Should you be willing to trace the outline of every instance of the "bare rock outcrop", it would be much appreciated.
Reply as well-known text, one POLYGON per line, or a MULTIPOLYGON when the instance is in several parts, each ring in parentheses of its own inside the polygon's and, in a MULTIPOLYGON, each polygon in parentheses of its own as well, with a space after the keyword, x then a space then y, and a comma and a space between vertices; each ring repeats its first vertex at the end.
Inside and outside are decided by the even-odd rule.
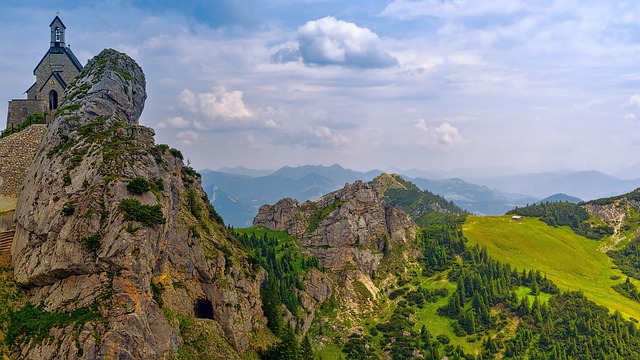
POLYGON ((185 323, 217 334, 228 351, 242 353, 250 344, 251 337, 266 328, 258 289, 265 273, 250 263, 240 246, 227 233, 201 188, 199 174, 183 165, 181 153, 165 146, 155 146, 153 130, 137 124, 146 96, 144 73, 130 57, 112 50, 105 50, 89 62, 75 83, 67 89, 66 99, 48 128, 24 183, 16 210, 16 235, 11 249, 16 282, 28 291, 28 300, 34 304, 42 303, 46 312, 65 313, 81 310, 94 314, 89 320, 62 328, 54 326, 49 333, 50 337, 41 341, 20 342, 12 351, 20 358, 57 359, 166 359, 176 355, 178 347, 185 346, 185 323), (137 178, 138 188, 127 187, 137 178), (204 319, 193 322, 194 314, 204 319))
POLYGON ((339 270, 347 266, 355 266, 366 274, 370 274, 378 268, 384 253, 401 244, 406 245, 411 243, 414 239, 417 226, 405 212, 384 203, 381 193, 372 185, 361 181, 357 181, 352 184, 346 184, 344 188, 324 196, 314 202, 299 203, 292 199, 284 199, 273 205, 262 205, 252 225, 266 227, 274 230, 287 231, 292 235, 298 237, 298 241, 312 255, 318 257, 323 267, 333 270, 339 270))
MULTIPOLYGON (((357 312, 370 311, 379 291, 371 277, 381 268, 384 258, 393 255, 397 261, 412 261, 416 255, 413 245, 417 229, 416 225, 408 215, 401 210, 388 205, 383 201, 383 190, 378 184, 356 181, 335 192, 326 195, 313 202, 308 201, 302 204, 292 199, 284 199, 273 205, 263 205, 254 220, 253 225, 287 232, 296 237, 307 253, 318 258, 330 278, 325 284, 337 284, 334 290, 339 292, 344 305, 357 312)), ((313 307, 311 301, 306 307, 303 295, 303 307, 309 311, 313 307)), ((310 286, 305 282, 308 294, 310 286)))
POLYGON ((262 205, 253 222, 254 226, 262 226, 277 231, 286 231, 290 234, 297 237, 303 235, 308 225, 307 219, 312 216, 316 208, 314 203, 308 201, 301 205, 297 200, 290 198, 283 198, 274 205, 262 205))

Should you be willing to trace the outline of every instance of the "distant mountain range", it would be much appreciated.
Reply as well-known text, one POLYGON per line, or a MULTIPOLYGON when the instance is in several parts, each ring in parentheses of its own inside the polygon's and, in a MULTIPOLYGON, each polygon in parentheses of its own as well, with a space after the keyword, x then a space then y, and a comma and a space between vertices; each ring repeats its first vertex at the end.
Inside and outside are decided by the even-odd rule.
POLYGON ((552 202, 567 202, 577 204, 583 201, 582 199, 564 194, 560 193, 558 193, 543 199, 538 202, 539 203, 552 202))
POLYGON ((535 202, 539 199, 527 195, 502 192, 488 187, 467 182, 459 178, 436 180, 430 180, 421 178, 409 179, 423 190, 428 190, 434 193, 442 196, 446 199, 451 201, 462 208, 474 214, 481 215, 501 215, 517 206, 520 206, 535 202))
POLYGON ((272 204, 283 198, 290 197, 300 201, 313 200, 327 193, 343 187, 345 183, 351 183, 357 180, 369 181, 383 172, 375 171, 363 173, 345 169, 338 165, 326 166, 284 167, 265 176, 247 176, 252 173, 250 169, 239 169, 244 175, 226 173, 221 171, 205 170, 201 171, 202 179, 202 186, 212 200, 212 204, 227 223, 236 227, 249 227, 260 206, 266 204, 272 204))
MULTIPOLYGON (((626 193, 640 186, 640 179, 632 180, 623 180, 597 171, 557 172, 500 176, 489 178, 462 179, 458 178, 443 178, 439 173, 408 169, 406 174, 401 170, 394 169, 406 179, 417 185, 420 189, 429 191, 441 196, 473 214, 482 215, 500 215, 516 207, 520 207, 542 201, 560 201, 579 202, 583 199, 588 200, 626 193), (428 179, 419 175, 428 175, 434 178, 428 179)), ((243 167, 222 168, 217 171, 206 169, 201 171, 203 187, 211 199, 213 204, 227 224, 237 227, 250 226, 261 205, 274 203, 283 198, 290 197, 302 202, 315 199, 327 193, 343 187, 345 183, 351 183, 357 180, 370 181, 383 172, 379 170, 360 172, 344 168, 339 165, 326 166, 314 165, 295 167, 286 166, 277 170, 256 170, 243 167)))
POLYGON ((550 172, 534 174, 527 174, 504 176, 489 178, 476 178, 469 181, 511 193, 520 193, 539 198, 547 197, 551 194, 560 193, 568 194, 585 200, 589 200, 607 197, 629 192, 640 186, 640 179, 622 179, 596 171, 579 171, 577 172, 550 172))

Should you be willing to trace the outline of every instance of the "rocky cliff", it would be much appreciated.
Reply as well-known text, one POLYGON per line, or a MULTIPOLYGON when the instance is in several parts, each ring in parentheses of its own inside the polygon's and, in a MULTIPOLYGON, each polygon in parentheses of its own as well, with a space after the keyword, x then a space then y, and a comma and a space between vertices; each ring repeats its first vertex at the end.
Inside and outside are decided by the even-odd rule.
POLYGON ((640 211, 640 189, 637 189, 632 192, 613 197, 590 201, 581 204, 589 213, 592 216, 603 221, 603 223, 609 226, 613 229, 613 233, 601 247, 603 251, 615 250, 619 243, 625 240, 635 240, 640 234, 640 230, 638 227, 638 220, 637 215, 640 211))
POLYGON ((130 57, 112 50, 105 50, 89 62, 75 83, 68 88, 66 98, 46 132, 23 185, 16 210, 16 233, 12 248, 15 281, 27 291, 27 300, 32 304, 41 304, 43 314, 67 314, 75 321, 50 324, 45 337, 31 337, 27 334, 18 335, 11 347, 16 358, 49 359, 166 359, 175 356, 179 347, 196 357, 215 358, 233 358, 244 352, 265 328, 258 288, 265 271, 248 262, 244 251, 227 232, 201 189, 199 175, 183 165, 181 152, 154 143, 154 130, 137 124, 146 99, 145 78, 141 68, 130 57), (79 313, 90 315, 74 318, 79 313))
MULTIPOLYGON (((307 253, 319 258, 321 265, 327 270, 341 295, 344 303, 354 310, 363 311, 371 310, 371 301, 375 301, 379 291, 373 280, 384 259, 393 256, 396 263, 409 262, 415 258, 416 254, 413 247, 417 226, 407 214, 401 210, 386 204, 383 200, 385 190, 389 188, 388 175, 382 175, 369 184, 358 180, 335 192, 325 195, 314 202, 308 201, 302 204, 291 198, 284 199, 273 205, 263 205, 253 222, 254 226, 263 226, 273 230, 286 231, 296 237, 307 253)), ((389 274, 383 274, 377 278, 383 278, 389 274)))
POLYGON ((370 183, 356 181, 333 193, 323 196, 315 202, 308 201, 302 204, 291 198, 281 200, 274 205, 263 205, 253 222, 254 226, 263 226, 273 230, 286 231, 298 238, 299 243, 303 245, 309 253, 319 258, 323 267, 332 270, 339 270, 347 266, 355 266, 367 274, 376 270, 384 253, 391 250, 394 246, 411 244, 414 239, 417 227, 408 215, 401 210, 388 205, 383 200, 383 189, 379 186, 382 176, 370 183))

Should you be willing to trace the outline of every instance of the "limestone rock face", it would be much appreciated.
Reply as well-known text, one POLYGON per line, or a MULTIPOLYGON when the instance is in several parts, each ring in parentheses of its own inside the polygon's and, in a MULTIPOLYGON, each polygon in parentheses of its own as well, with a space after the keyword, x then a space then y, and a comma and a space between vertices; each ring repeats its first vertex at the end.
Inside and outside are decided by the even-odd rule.
MULTIPOLYGON (((318 258, 330 277, 320 281, 319 277, 315 283, 323 286, 314 286, 305 281, 305 288, 308 296, 301 296, 303 308, 312 315, 315 306, 331 296, 331 285, 335 284, 334 290, 341 294, 342 304, 356 312, 371 311, 373 301, 377 298, 379 291, 372 279, 376 271, 380 269, 384 259, 393 256, 395 261, 412 260, 416 255, 413 244, 418 227, 405 212, 383 203, 383 192, 375 182, 371 184, 357 181, 337 191, 321 197, 315 202, 307 202, 301 204, 291 199, 284 199, 273 205, 263 205, 254 220, 254 226, 263 226, 273 230, 286 231, 295 236, 307 253, 318 258), (315 297, 316 303, 305 300, 315 297)), ((304 329, 307 321, 303 321, 299 324, 304 329)))
POLYGON ((315 210, 315 206, 312 202, 308 201, 301 205, 296 199, 289 198, 285 198, 272 205, 262 205, 253 222, 253 226, 262 226, 277 231, 286 231, 290 234, 297 237, 301 236, 305 231, 308 225, 307 219, 312 215, 315 210))
POLYGON ((298 238, 299 243, 303 245, 309 253, 319 258, 323 267, 333 270, 339 270, 348 265, 354 265, 366 274, 370 274, 378 268, 384 253, 399 244, 407 244, 413 241, 417 227, 408 215, 400 210, 385 204, 380 193, 373 185, 360 181, 356 181, 333 193, 323 196, 314 203, 310 202, 301 205, 294 199, 284 199, 273 205, 262 206, 254 220, 254 226, 263 226, 274 230, 287 231, 298 238))
POLYGON ((178 320, 192 317, 200 311, 207 328, 218 332, 228 348, 239 353, 249 346, 250 335, 265 328, 259 289, 265 270, 252 267, 243 251, 218 220, 201 187, 199 175, 183 165, 180 154, 163 146, 154 146, 154 130, 137 124, 146 96, 144 73, 130 57, 112 50, 105 50, 89 62, 75 83, 68 88, 65 100, 48 128, 24 183, 16 209, 16 233, 11 250, 16 283, 28 290, 30 303, 42 302, 47 312, 68 312, 85 307, 99 314, 97 319, 65 329, 52 329, 48 341, 24 343, 16 350, 21 358, 56 359, 166 359, 177 354, 177 348, 184 343, 178 320), (127 187, 132 178, 142 178, 149 187, 138 193, 132 193, 127 187))

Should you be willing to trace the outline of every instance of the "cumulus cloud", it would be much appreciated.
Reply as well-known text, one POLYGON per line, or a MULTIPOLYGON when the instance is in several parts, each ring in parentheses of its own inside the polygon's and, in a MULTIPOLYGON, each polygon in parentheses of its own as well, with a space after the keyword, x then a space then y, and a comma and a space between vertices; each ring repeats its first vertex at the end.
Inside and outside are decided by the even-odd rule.
POLYGON ((444 122, 437 126, 433 127, 429 127, 424 119, 419 119, 417 123, 413 126, 416 129, 426 137, 426 144, 434 146, 438 146, 447 148, 451 148, 457 145, 466 143, 467 141, 459 132, 457 128, 447 122, 444 122))
POLYGON ((219 88, 212 92, 208 92, 196 94, 187 89, 183 90, 179 96, 180 103, 190 111, 195 114, 199 114, 209 118, 219 118, 234 119, 251 117, 252 114, 243 102, 243 95, 242 91, 232 91, 228 92, 223 88, 219 88))
POLYGON ((429 130, 429 129, 424 119, 419 119, 417 123, 413 126, 417 129, 424 132, 428 132, 429 130))
POLYGON ((358 68, 384 68, 398 65, 397 59, 386 50, 379 36, 367 28, 360 27, 353 23, 335 19, 331 16, 308 22, 298 29, 298 47, 292 44, 287 44, 279 49, 272 57, 273 62, 288 62, 301 60, 307 65, 339 65, 358 68))
POLYGON ((635 94, 631 96, 624 105, 626 107, 635 107, 640 108, 640 94, 635 94))
POLYGON ((319 147, 323 147, 327 145, 330 147, 340 147, 345 146, 349 144, 349 138, 343 134, 337 133, 333 130, 325 126, 316 126, 311 128, 310 132, 314 140, 310 143, 319 147))
POLYGON ((182 131, 177 133, 176 136, 178 139, 178 143, 185 146, 189 146, 193 144, 195 141, 200 139, 200 134, 192 130, 188 130, 186 131, 182 131))
POLYGON ((224 87, 220 87, 211 92, 196 93, 188 89, 183 90, 178 96, 178 108, 186 114, 184 116, 171 118, 165 121, 163 125, 179 128, 191 125, 197 129, 202 130, 227 129, 236 129, 257 127, 258 128, 273 128, 277 127, 277 123, 273 120, 269 118, 264 120, 260 117, 255 115, 243 101, 243 91, 227 91, 224 87), (184 119, 190 116, 193 120, 184 119))
POLYGON ((172 117, 167 119, 167 120, 161 122, 156 125, 160 128, 188 128, 192 123, 191 121, 179 116, 175 116, 177 117, 172 117))

